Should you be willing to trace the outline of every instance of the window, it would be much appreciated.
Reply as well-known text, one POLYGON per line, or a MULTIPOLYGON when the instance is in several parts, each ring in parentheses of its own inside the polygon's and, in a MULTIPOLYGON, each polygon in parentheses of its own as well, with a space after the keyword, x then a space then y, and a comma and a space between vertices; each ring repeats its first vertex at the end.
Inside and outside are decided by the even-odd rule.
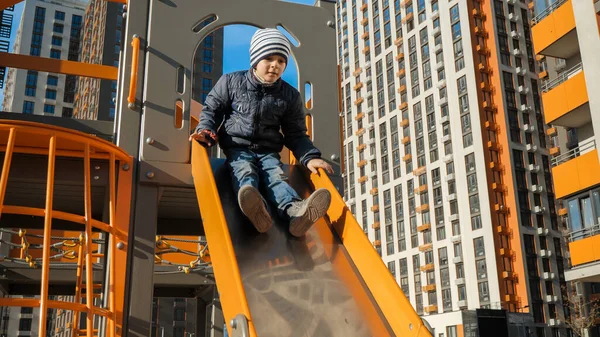
POLYGON ((48 75, 47 81, 47 85, 52 86, 57 86, 58 84, 58 77, 56 76, 48 75))
POLYGON ((62 24, 54 23, 53 28, 53 32, 57 33, 61 33, 62 34, 64 30, 64 25, 62 24))
POLYGON ((489 292, 488 282, 487 281, 483 281, 478 284, 480 302, 488 302, 490 301, 489 292))
POLYGON ((209 91, 211 90, 213 85, 212 84, 212 79, 208 78, 203 78, 202 81, 202 90, 205 91, 209 91))
POLYGON ((484 259, 480 259, 476 261, 477 278, 480 279, 486 279, 487 277, 486 260, 484 259))
POLYGON ((395 261, 391 261, 387 263, 388 271, 389 269, 390 273, 394 276, 395 279, 396 273, 395 261))
POLYGON ((471 218, 472 226, 473 231, 474 230, 483 228, 482 227, 482 222, 481 217, 480 215, 476 215, 471 218))
POLYGON ((23 106, 23 113, 26 114, 32 114, 34 113, 34 109, 35 103, 30 101, 24 101, 23 106))
POLYGON ((445 247, 438 249, 438 254, 439 262, 440 266, 444 266, 448 264, 447 248, 445 247))
POLYGON ((214 40, 212 35, 208 35, 204 40, 204 44, 206 48, 213 48, 214 40))
POLYGON ((475 154, 471 153, 465 156, 465 163, 467 172, 470 172, 475 170, 475 160, 474 155, 475 154))
POLYGON ((48 99, 56 100, 57 92, 56 90, 50 89, 46 89, 45 98, 48 99))
POLYGON ((206 62, 213 62, 213 50, 208 49, 204 49, 203 52, 203 61, 206 62))
POLYGON ((213 69, 213 65, 209 63, 203 63, 203 72, 208 73, 212 73, 213 69))
POLYGON ((60 20, 64 21, 65 19, 65 12, 59 11, 55 11, 55 18, 56 20, 60 20))
POLYGON ((457 328, 456 326, 448 326, 446 330, 446 333, 447 337, 458 337, 458 333, 457 328))
POLYGON ((29 70, 27 73, 26 84, 25 95, 28 96, 32 96, 32 97, 36 96, 36 92, 38 76, 38 72, 29 70))
POLYGON ((44 113, 47 113, 54 114, 55 110, 55 106, 50 104, 44 104, 44 113))
POLYGON ((475 256, 477 257, 481 256, 485 256, 484 244, 483 237, 479 237, 474 239, 475 256))
POLYGON ((52 58, 59 59, 61 58, 61 51, 56 49, 51 49, 50 53, 50 57, 52 58))
POLYGON ((32 318, 21 318, 19 321, 19 331, 30 332, 32 327, 32 318))
POLYGON ((62 46, 62 38, 57 36, 52 36, 52 45, 57 46, 62 46))
POLYGON ((185 308, 181 307, 177 307, 174 311, 174 320, 177 321, 185 321, 185 308))
MULTIPOLYGON (((63 107, 62 110, 62 117, 67 118, 72 118, 73 114, 73 108, 63 107)), ((114 118, 114 108, 111 108, 110 114, 111 113, 110 117, 113 118, 114 118)))

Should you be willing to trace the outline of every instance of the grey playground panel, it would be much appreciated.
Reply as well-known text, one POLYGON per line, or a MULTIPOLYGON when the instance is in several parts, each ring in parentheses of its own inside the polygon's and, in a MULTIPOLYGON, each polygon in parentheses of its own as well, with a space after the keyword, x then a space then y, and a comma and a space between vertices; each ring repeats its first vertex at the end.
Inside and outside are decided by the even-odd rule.
POLYGON ((304 98, 306 81, 312 84, 312 110, 304 110, 313 116, 313 132, 315 143, 321 150, 325 159, 340 158, 337 68, 333 3, 319 1, 315 7, 270 0, 204 0, 200 2, 192 0, 179 1, 165 0, 152 0, 150 4, 150 20, 146 52, 145 83, 142 103, 143 107, 141 152, 140 158, 144 161, 152 161, 178 163, 188 163, 190 153, 189 132, 192 62, 195 51, 205 36, 223 26, 234 24, 245 24, 261 27, 274 27, 281 25, 300 42, 300 46, 291 49, 299 69, 299 89, 304 98), (183 126, 178 130, 174 123, 175 104, 177 100, 183 101, 183 126), (196 33, 193 29, 213 14, 217 19, 196 33), (183 92, 177 93, 179 67, 184 69, 183 92))

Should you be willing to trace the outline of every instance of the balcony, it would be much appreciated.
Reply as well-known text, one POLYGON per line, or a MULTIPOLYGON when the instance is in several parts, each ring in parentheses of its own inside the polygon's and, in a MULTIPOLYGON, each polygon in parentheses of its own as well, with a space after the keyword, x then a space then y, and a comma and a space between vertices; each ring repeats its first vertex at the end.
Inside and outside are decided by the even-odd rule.
POLYGON ((551 124, 573 128, 577 128, 590 122, 591 118, 589 106, 589 101, 584 73, 581 62, 570 69, 560 73, 557 77, 545 82, 542 86, 542 99, 545 110, 545 118, 546 124, 551 124))
POLYGON ((437 305, 430 305, 426 307, 424 308, 426 309, 424 309, 426 313, 437 313, 438 309, 437 305))
POLYGON ((424 184, 414 189, 414 192, 417 194, 421 194, 425 192, 427 192, 428 186, 427 184, 424 184))
POLYGON ((600 183, 600 166, 595 141, 591 140, 567 152, 552 158, 552 172, 554 183, 556 199, 560 199, 565 197, 587 189, 600 183))
POLYGON ((426 166, 422 166, 420 167, 419 167, 413 171, 413 175, 418 176, 422 175, 422 174, 426 173, 427 169, 427 167, 426 166))
POLYGON ((595 225, 572 231, 568 233, 567 238, 569 242, 569 248, 571 256, 571 262, 573 266, 596 261, 600 261, 600 224, 595 224, 595 225))
POLYGON ((532 19, 532 35, 534 43, 535 53, 560 58, 567 59, 576 54, 579 50, 579 45, 576 30, 574 12, 573 14, 572 0, 558 0, 551 5, 532 19))
POLYGON ((422 232, 431 228, 431 224, 427 223, 428 224, 424 224, 417 227, 417 231, 420 232, 422 232))
POLYGON ((420 270, 423 272, 431 271, 435 269, 435 267, 433 263, 428 263, 430 264, 426 264, 420 267, 420 270))
MULTIPOLYGON (((428 251, 433 249, 433 244, 431 243, 427 244, 424 244, 419 246, 419 250, 422 252, 428 251)), ((424 267, 428 265, 423 266, 424 267)))
POLYGON ((422 291, 425 292, 431 292, 436 290, 436 285, 434 284, 429 284, 427 285, 422 287, 422 291))
POLYGON ((426 211, 429 210, 429 204, 423 204, 423 205, 416 207, 415 211, 418 213, 421 213, 426 211))

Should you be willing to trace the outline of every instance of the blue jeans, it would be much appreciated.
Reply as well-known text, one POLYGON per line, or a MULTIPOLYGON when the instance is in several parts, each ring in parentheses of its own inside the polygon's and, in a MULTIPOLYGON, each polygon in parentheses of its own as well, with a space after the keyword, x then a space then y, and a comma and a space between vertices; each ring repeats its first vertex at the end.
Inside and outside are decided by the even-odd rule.
POLYGON ((290 220, 285 211, 293 202, 302 200, 294 189, 286 182, 287 178, 283 171, 279 153, 257 153, 248 149, 236 148, 224 150, 227 160, 227 164, 230 169, 232 174, 233 187, 236 197, 242 185, 250 185, 260 190, 263 195, 268 202, 277 207, 277 211, 280 217, 285 220, 290 220))

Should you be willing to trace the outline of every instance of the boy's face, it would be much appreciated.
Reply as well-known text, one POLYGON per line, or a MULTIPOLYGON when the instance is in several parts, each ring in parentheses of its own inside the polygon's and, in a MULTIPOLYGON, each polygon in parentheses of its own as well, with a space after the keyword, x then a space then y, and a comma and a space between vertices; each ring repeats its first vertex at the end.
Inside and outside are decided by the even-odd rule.
POLYGON ((261 60, 257 65, 256 70, 257 74, 267 82, 274 82, 278 80, 281 76, 287 65, 286 60, 282 56, 278 55, 273 55, 261 60))

